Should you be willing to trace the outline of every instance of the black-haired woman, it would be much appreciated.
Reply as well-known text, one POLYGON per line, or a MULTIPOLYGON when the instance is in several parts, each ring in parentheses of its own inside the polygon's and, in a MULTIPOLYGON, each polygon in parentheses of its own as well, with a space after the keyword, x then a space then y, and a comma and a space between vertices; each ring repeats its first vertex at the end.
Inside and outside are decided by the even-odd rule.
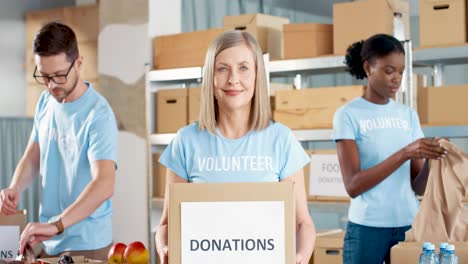
POLYGON ((349 221, 346 232, 344 244, 343 263, 358 263, 389 263, 390 250, 392 246, 405 239, 405 232, 410 228, 419 206, 415 193, 419 195, 423 194, 427 183, 429 159, 439 159, 445 157, 446 152, 437 139, 426 139, 422 132, 417 113, 412 109, 396 102, 392 99, 400 86, 405 66, 405 52, 401 43, 393 37, 385 34, 377 34, 364 41, 354 43, 347 50, 345 61, 349 72, 358 79, 368 78, 367 87, 363 96, 352 101, 335 112, 333 135, 335 141, 345 188, 352 198, 348 216, 349 221))

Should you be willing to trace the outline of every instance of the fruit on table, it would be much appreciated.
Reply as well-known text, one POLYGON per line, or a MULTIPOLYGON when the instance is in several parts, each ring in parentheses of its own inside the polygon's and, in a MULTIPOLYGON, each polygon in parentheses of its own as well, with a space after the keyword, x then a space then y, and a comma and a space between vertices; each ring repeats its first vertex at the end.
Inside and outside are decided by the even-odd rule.
POLYGON ((114 244, 109 251, 108 256, 109 264, 120 264, 124 263, 124 253, 127 247, 127 245, 119 242, 114 244))
POLYGON ((149 261, 149 256, 150 258, 149 252, 144 245, 144 244, 138 241, 137 241, 130 243, 127 247, 124 253, 124 258, 126 263, 129 264, 147 264, 149 261))

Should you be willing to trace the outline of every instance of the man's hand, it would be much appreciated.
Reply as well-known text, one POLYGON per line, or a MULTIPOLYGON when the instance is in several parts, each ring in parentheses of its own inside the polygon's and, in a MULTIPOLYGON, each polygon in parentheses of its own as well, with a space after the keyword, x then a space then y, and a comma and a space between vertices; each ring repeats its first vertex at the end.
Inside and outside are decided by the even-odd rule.
POLYGON ((56 226, 51 224, 43 223, 29 223, 26 227, 21 235, 20 240, 20 252, 23 252, 25 247, 26 243, 28 243, 33 246, 38 243, 51 238, 57 234, 58 230, 56 226))
POLYGON ((17 190, 13 188, 9 188, 2 190, 0 193, 0 215, 12 215, 16 213, 17 211, 17 207, 19 199, 19 194, 17 190))

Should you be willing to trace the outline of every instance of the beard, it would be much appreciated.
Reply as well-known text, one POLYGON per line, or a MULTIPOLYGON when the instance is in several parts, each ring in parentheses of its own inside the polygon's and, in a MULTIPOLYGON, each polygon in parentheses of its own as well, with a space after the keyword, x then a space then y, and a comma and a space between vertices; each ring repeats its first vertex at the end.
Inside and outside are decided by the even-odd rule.
POLYGON ((68 89, 60 87, 56 87, 50 91, 51 95, 55 98, 57 102, 62 103, 64 103, 64 100, 71 95, 74 90, 75 90, 78 83, 78 77, 76 76, 70 89, 68 89), (55 94, 58 93, 60 94, 55 94))

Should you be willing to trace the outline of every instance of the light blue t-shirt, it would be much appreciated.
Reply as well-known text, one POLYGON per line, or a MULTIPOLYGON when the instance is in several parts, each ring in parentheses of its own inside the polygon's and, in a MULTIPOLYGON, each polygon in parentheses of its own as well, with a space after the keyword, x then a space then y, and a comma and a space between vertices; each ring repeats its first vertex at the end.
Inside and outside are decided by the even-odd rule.
MULTIPOLYGON (((390 156, 417 139, 423 137, 418 116, 416 112, 410 108, 391 100, 386 105, 378 105, 359 97, 338 109, 335 114, 334 118, 333 137, 335 141, 341 139, 350 139, 356 142, 359 154, 361 170, 366 170, 382 162, 390 156)), ((407 161, 394 172, 384 180, 372 188, 351 200, 348 217, 350 221, 358 224, 375 227, 398 227, 411 225, 419 207, 419 203, 411 187, 410 166, 410 161, 407 161)))
POLYGON ((277 182, 293 174, 305 166, 310 160, 308 156, 289 128, 279 123, 271 122, 266 129, 259 131, 252 131, 238 139, 227 139, 217 130, 215 135, 205 130, 199 130, 198 123, 194 123, 179 130, 176 136, 161 155, 160 162, 179 176, 190 182, 277 182))
MULTIPOLYGON (((39 212, 40 222, 46 222, 53 216, 60 214, 75 201, 92 179, 91 172, 91 165, 93 161, 102 160, 117 160, 117 139, 118 133, 114 113, 106 100, 94 90, 91 84, 87 83, 88 89, 81 97, 74 101, 63 104, 58 103, 47 91, 43 92, 37 105, 31 139, 40 144, 40 174, 42 178, 42 184, 40 208, 39 212)), ((93 250, 105 247, 112 242, 112 206, 109 198, 92 214, 80 222, 65 229, 64 233, 43 242, 46 253, 50 255, 55 255, 64 251, 87 250, 93 250)))

